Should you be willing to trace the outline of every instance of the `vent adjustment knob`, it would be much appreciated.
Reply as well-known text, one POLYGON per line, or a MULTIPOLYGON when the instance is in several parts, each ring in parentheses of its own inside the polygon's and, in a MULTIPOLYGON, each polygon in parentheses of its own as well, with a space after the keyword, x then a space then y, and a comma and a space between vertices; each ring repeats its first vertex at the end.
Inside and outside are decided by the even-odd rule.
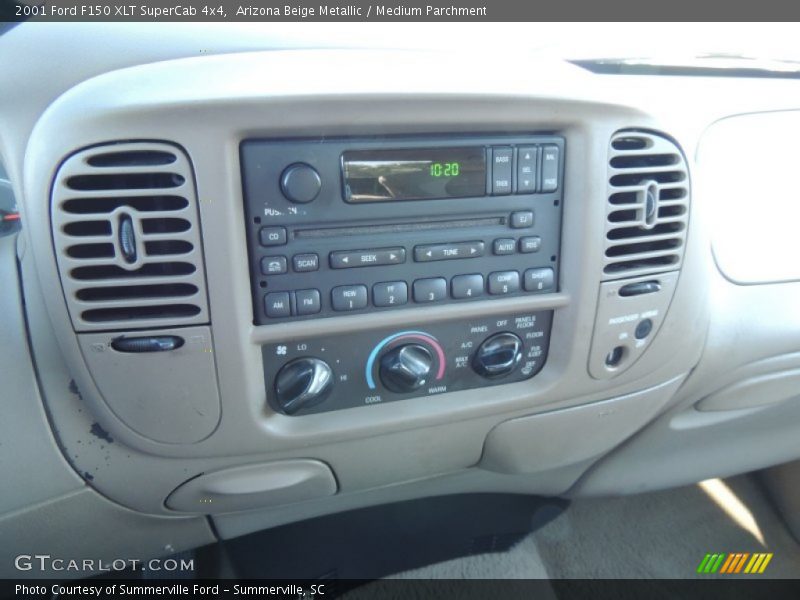
POLYGON ((432 368, 433 359, 429 350, 420 344, 408 344, 393 348, 383 355, 380 361, 380 378, 385 387, 396 393, 409 393, 418 389, 426 384, 432 368))
POLYGON ((281 177, 281 189, 285 197, 292 202, 302 204, 312 202, 317 196, 321 188, 321 179, 319 173, 310 165, 303 163, 296 163, 286 168, 281 177))
POLYGON ((294 414, 302 409, 312 407, 326 399, 333 386, 333 373, 331 368, 325 361, 311 357, 304 357, 293 360, 282 367, 276 377, 275 385, 276 399, 281 409, 287 414, 294 414))
POLYGON ((475 372, 486 378, 495 378, 504 376, 512 372, 518 365, 522 357, 523 341, 516 335, 508 331, 491 336, 482 343, 474 356, 472 365, 475 372))

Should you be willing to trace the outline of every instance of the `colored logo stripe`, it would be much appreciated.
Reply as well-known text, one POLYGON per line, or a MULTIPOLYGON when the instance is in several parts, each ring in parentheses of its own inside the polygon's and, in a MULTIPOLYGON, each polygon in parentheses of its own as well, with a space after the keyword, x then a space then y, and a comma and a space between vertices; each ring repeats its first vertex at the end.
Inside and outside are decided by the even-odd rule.
POLYGON ((696 572, 700 574, 713 574, 718 572, 721 574, 760 574, 764 572, 767 566, 773 557, 773 553, 707 553, 701 561, 697 568, 696 572))

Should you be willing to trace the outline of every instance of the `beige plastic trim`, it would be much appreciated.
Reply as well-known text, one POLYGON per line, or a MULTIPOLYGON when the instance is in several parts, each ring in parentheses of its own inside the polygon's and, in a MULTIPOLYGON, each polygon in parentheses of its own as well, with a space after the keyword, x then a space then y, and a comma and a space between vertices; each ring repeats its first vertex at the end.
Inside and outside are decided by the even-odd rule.
POLYGON ((171 144, 148 142, 135 142, 97 145, 77 152, 66 159, 55 174, 52 196, 52 217, 55 252, 68 309, 75 329, 81 331, 152 327, 207 323, 209 319, 197 201, 192 168, 188 158, 182 150, 171 144), (79 176, 125 175, 126 174, 178 174, 184 179, 180 186, 157 188, 116 188, 112 185, 105 189, 93 190, 74 190, 68 184, 69 178, 79 176), (173 210, 145 211, 126 204, 109 211, 102 210, 78 213, 65 210, 65 203, 98 200, 112 201, 116 198, 147 198, 164 195, 186 199, 187 206, 173 210), (148 297, 86 301, 78 297, 80 291, 90 289, 105 291, 117 288, 159 284, 191 284, 198 290, 190 295, 161 294, 148 297), (88 310, 135 307, 150 307, 156 309, 172 304, 191 305, 199 309, 196 315, 91 321, 83 317, 88 310), (193 266, 192 272, 183 274, 84 279, 77 278, 72 274, 76 268, 91 266, 116 268, 132 273, 146 266, 181 262, 193 266), (139 166, 91 166, 91 159, 108 153, 159 152, 175 156, 172 163, 139 166), (124 260, 120 249, 119 222, 123 215, 130 216, 134 225, 137 256, 135 262, 129 263, 124 260), (176 218, 187 221, 190 225, 185 231, 166 233, 146 233, 143 229, 143 220, 176 218), (111 244, 114 249, 113 256, 105 258, 78 258, 68 255, 69 248, 86 244, 111 244), (146 243, 163 241, 188 242, 192 246, 188 252, 164 255, 147 254, 146 243), (107 223, 111 229, 108 235, 79 236, 69 234, 66 227, 89 222, 107 223))
POLYGON ((689 171, 682 152, 676 144, 660 134, 635 130, 625 130, 614 133, 609 144, 608 183, 608 196, 603 268, 605 280, 648 274, 680 269, 683 255, 689 219, 690 190, 689 171), (644 242, 677 242, 674 247, 658 250, 631 251, 616 255, 609 255, 615 248, 644 242), (667 165, 614 167, 614 159, 645 159, 656 156, 667 157, 675 161, 667 165), (646 145, 640 149, 616 149, 613 144, 626 138, 633 139, 646 145), (633 217, 624 221, 610 219, 613 212, 619 214, 624 211, 634 211, 633 217), (637 177, 636 183, 621 185, 613 183, 616 176, 637 177), (631 229, 638 229, 636 237, 615 238, 612 234, 631 229), (670 261, 660 266, 638 266, 643 261, 656 259, 670 261), (660 176, 677 174, 683 178, 674 182, 658 182, 660 176), (662 233, 655 230, 660 226, 678 226, 678 231, 662 233), (678 211, 678 215, 659 215, 662 209, 669 211, 678 211), (625 203, 612 203, 612 197, 624 198, 625 203), (652 202, 654 214, 648 216, 648 202, 652 202), (631 266, 624 267, 619 264, 631 261, 631 266))

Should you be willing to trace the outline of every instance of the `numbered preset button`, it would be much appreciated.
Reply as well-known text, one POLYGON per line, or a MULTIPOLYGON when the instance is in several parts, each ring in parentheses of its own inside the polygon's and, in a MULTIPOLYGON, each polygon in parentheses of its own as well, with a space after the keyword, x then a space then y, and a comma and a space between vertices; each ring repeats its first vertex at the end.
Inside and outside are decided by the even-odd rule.
POLYGON ((451 284, 451 289, 452 297, 456 299, 471 298, 481 296, 484 290, 484 280, 482 274, 469 274, 465 275, 460 275, 453 277, 451 284))
POLYGON ((408 299, 408 287, 405 281, 396 281, 394 282, 384 282, 373 285, 373 302, 376 307, 382 307, 402 305, 407 303, 408 299))
POLYGON ((447 281, 443 278, 429 278, 416 280, 413 285, 413 294, 415 302, 424 303, 435 302, 444 300, 447 296, 447 281))
POLYGON ((367 306, 367 287, 364 285, 348 285, 333 288, 331 295, 333 309, 337 311, 348 311, 362 309, 367 306))
POLYGON ((489 275, 488 284, 490 294, 495 295, 501 295, 510 294, 519 291, 520 287, 520 277, 518 272, 514 271, 506 271, 504 272, 494 272, 489 275))

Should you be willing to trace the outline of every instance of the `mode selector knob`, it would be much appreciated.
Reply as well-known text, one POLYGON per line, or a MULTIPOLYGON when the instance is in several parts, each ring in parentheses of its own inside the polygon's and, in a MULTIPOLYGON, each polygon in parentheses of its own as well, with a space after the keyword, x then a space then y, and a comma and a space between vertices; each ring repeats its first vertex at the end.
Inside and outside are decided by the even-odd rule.
POLYGON ((333 386, 333 373, 329 365, 321 359, 309 357, 295 359, 282 367, 276 376, 275 387, 277 402, 285 413, 294 414, 302 409, 311 407, 325 400, 333 386))
POLYGON ((286 168, 281 177, 281 189, 286 198, 292 202, 303 204, 313 201, 317 196, 321 188, 321 179, 319 174, 316 169, 309 165, 304 163, 296 163, 286 168))
POLYGON ((381 380, 386 388, 397 393, 408 393, 418 389, 426 384, 433 365, 433 357, 427 348, 418 344, 407 344, 391 349, 381 357, 379 371, 381 380))
POLYGON ((496 334, 486 339, 477 350, 472 363, 473 369, 480 375, 487 378, 494 378, 503 376, 512 372, 520 361, 522 357, 523 342, 517 335, 507 332, 496 334))

